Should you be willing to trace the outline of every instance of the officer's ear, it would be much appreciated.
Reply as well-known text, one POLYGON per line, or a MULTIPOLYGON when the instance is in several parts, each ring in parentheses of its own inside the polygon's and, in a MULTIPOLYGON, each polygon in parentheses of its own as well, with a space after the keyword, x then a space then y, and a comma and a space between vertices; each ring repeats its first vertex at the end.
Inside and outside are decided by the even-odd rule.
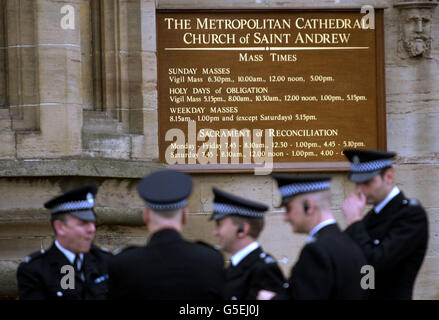
POLYGON ((246 222, 243 222, 242 225, 239 226, 237 232, 237 237, 239 238, 243 238, 247 236, 250 230, 250 224, 246 222))
POLYGON ((62 220, 58 220, 58 219, 53 221, 53 229, 55 230, 55 234, 61 236, 63 236, 65 234, 64 229, 65 224, 62 220))
POLYGON ((393 185, 394 181, 394 169, 391 167, 384 172, 384 178, 387 184, 392 185, 393 185))

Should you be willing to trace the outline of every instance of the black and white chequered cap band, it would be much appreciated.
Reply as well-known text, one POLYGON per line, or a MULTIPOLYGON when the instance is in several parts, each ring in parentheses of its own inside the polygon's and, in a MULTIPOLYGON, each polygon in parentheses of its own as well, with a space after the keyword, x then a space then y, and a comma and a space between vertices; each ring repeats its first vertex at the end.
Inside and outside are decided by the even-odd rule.
POLYGON ((284 198, 284 197, 288 197, 292 196, 296 194, 303 193, 326 190, 330 188, 330 182, 328 181, 322 181, 320 182, 296 183, 295 184, 287 185, 283 186, 279 188, 281 196, 284 198))
POLYGON ((52 208, 51 210, 52 214, 55 214, 61 212, 75 211, 91 209, 94 207, 94 201, 86 200, 81 200, 83 201, 78 201, 68 202, 64 203, 52 208))
POLYGON ((387 159, 383 160, 377 160, 368 162, 360 163, 351 163, 350 168, 351 172, 358 173, 369 172, 379 170, 388 167, 392 166, 392 160, 390 159, 387 159))
POLYGON ((223 217, 228 215, 235 214, 252 217, 257 218, 263 218, 264 216, 264 211, 259 211, 253 210, 243 207, 236 205, 227 204, 221 203, 214 203, 213 206, 213 211, 216 219, 219 219, 223 217))
POLYGON ((151 209, 157 211, 167 211, 179 209, 184 207, 188 205, 187 199, 185 199, 183 200, 178 202, 166 204, 158 204, 145 201, 146 206, 147 206, 151 209))

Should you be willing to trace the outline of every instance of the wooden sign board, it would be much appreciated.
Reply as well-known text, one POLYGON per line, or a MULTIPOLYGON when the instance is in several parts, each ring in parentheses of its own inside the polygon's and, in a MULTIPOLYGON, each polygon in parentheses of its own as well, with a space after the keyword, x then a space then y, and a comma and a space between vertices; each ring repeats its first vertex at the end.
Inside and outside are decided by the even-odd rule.
POLYGON ((358 11, 284 11, 214 11, 158 11, 157 17, 159 160, 172 168, 190 171, 248 171, 261 163, 272 163, 274 171, 292 171, 345 170, 348 166, 342 150, 346 148, 386 149, 382 10, 375 10, 375 28, 364 28, 363 14, 358 11))

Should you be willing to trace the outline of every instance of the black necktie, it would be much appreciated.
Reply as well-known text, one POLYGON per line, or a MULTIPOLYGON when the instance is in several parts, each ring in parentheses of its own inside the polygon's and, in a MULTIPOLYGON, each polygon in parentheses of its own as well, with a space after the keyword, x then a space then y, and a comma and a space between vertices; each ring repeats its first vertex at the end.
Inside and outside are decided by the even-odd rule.
POLYGON ((80 265, 81 259, 78 253, 76 256, 75 254, 74 264, 73 262, 75 270, 75 271, 79 273, 81 272, 82 265, 82 263, 80 268, 80 265))
POLYGON ((80 277, 83 282, 85 279, 83 271, 82 273, 83 261, 81 259, 79 254, 78 253, 75 257, 74 264, 75 271, 80 277))

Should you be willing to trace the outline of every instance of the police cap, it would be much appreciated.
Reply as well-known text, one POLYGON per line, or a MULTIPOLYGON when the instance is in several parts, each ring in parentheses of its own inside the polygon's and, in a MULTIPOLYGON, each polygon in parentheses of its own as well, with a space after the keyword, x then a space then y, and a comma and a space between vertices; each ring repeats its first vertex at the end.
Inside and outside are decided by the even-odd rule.
POLYGON ((353 182, 360 183, 368 181, 381 172, 382 169, 392 167, 392 160, 397 154, 393 152, 387 152, 375 150, 364 150, 348 149, 343 151, 343 152, 350 162, 350 171, 349 180, 353 182))
POLYGON ((185 173, 171 170, 162 170, 153 173, 143 178, 138 185, 138 192, 145 202, 146 206, 155 211, 169 211, 179 209, 188 205, 187 199, 192 191, 193 185, 191 177, 185 173))
POLYGON ((248 200, 226 192, 215 187, 212 188, 214 194, 213 207, 213 212, 210 220, 218 220, 230 215, 234 215, 251 218, 264 218, 264 214, 269 208, 264 204, 248 200))
POLYGON ((294 196, 305 193, 316 192, 327 190, 330 188, 330 177, 319 177, 297 176, 293 176, 282 174, 272 174, 272 177, 276 180, 282 199, 281 206, 287 204, 294 196))
POLYGON ((44 204, 45 208, 49 209, 53 215, 64 213, 68 213, 72 215, 81 220, 88 221, 95 221, 96 217, 94 211, 94 200, 98 190, 97 186, 93 184, 77 188, 52 199, 44 204))

